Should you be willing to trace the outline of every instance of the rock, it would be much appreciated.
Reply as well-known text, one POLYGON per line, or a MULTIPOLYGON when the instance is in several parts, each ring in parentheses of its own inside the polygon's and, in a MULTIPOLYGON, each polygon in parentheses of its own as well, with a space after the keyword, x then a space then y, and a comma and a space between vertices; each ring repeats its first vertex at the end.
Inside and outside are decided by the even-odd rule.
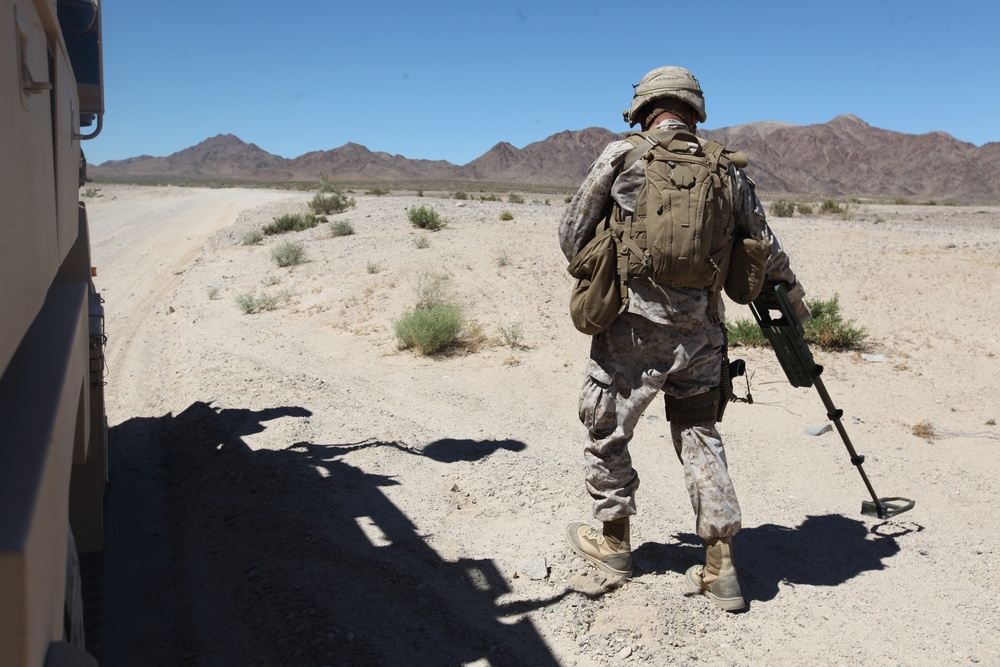
POLYGON ((539 555, 534 558, 522 568, 522 573, 531 580, 542 580, 548 577, 549 571, 546 560, 544 556, 539 555))
POLYGON ((632 649, 630 646, 626 646, 617 653, 614 658, 617 661, 622 661, 626 659, 632 655, 632 649))
POLYGON ((813 427, 807 428, 803 431, 807 435, 814 436, 818 436, 826 433, 832 430, 833 426, 829 423, 826 423, 821 426, 817 427, 813 427))
POLYGON ((873 363, 885 363, 889 362, 889 358, 887 356, 880 354, 862 354, 861 356, 865 361, 873 363))

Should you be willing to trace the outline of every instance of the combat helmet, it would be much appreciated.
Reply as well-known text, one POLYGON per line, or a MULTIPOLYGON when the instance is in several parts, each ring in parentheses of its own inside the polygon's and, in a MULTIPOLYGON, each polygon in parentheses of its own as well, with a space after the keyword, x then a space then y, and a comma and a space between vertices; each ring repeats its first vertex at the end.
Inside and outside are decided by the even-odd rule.
POLYGON ((623 116, 626 122, 633 126, 642 120, 636 116, 640 109, 650 102, 663 98, 673 98, 686 103, 694 109, 700 122, 704 123, 707 119, 703 94, 698 81, 688 69, 675 66, 666 66, 657 68, 647 73, 638 84, 634 85, 634 94, 630 109, 623 111, 623 116))

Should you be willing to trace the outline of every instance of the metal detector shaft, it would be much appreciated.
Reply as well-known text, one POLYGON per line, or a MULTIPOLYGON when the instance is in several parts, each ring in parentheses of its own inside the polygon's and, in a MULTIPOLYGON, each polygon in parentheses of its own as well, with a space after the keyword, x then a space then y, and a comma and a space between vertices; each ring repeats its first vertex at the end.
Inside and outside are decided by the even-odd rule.
POLYGON ((815 386, 827 411, 827 416, 834 424, 850 455, 852 464, 857 468, 872 499, 862 503, 862 513, 883 519, 907 511, 915 505, 914 501, 903 498, 879 498, 863 468, 864 456, 858 455, 841 421, 844 412, 835 406, 821 379, 823 367, 815 363, 811 352, 805 340, 803 327, 795 314, 784 285, 778 284, 772 290, 765 290, 750 306, 760 328, 771 344, 785 373, 793 387, 815 386), (772 317, 771 310, 780 311, 780 318, 772 317))

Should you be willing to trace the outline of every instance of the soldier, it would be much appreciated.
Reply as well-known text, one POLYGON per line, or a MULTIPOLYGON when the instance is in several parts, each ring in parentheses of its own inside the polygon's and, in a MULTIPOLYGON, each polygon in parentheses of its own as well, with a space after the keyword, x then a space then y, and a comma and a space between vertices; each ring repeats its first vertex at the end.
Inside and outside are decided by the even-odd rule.
MULTIPOLYGON (((641 276, 628 278, 627 306, 608 329, 593 337, 579 404, 579 416, 587 430, 585 443, 586 487, 593 500, 593 515, 602 528, 593 528, 585 522, 573 522, 566 528, 566 539, 574 551, 606 573, 624 578, 631 575, 630 517, 637 512, 634 497, 640 479, 631 464, 628 446, 641 414, 663 390, 674 447, 684 469, 685 479, 696 518, 696 533, 706 542, 705 564, 690 567, 685 576, 689 595, 704 595, 722 609, 733 611, 745 607, 733 561, 732 538, 741 528, 741 515, 716 421, 726 340, 718 282, 708 287, 680 286, 641 276)), ((609 144, 599 156, 559 222, 559 242, 564 255, 571 261, 591 238, 610 209, 618 221, 634 217, 646 174, 646 159, 629 164, 625 157, 639 144, 620 139, 609 144)), ((697 123, 706 121, 705 102, 699 83, 689 71, 680 67, 660 67, 646 74, 636 87, 631 106, 623 115, 630 126, 640 123, 643 130, 678 130, 693 136, 697 123)), ((766 254, 766 280, 770 283, 784 282, 803 322, 809 317, 803 290, 789 266, 788 256, 769 228, 752 183, 743 171, 745 158, 724 159, 718 182, 723 183, 730 203, 722 209, 734 234, 761 241, 766 254)), ((703 140, 696 140, 693 150, 707 146, 703 140)))

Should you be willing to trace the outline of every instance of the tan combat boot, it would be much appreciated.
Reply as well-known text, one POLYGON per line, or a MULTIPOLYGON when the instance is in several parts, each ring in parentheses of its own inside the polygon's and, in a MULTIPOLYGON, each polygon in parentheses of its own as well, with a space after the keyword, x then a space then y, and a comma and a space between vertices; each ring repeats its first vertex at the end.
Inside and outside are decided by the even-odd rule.
POLYGON ((689 595, 704 595, 720 608, 727 611, 734 611, 744 608, 745 602, 742 596, 732 555, 732 538, 706 539, 706 564, 693 566, 686 571, 686 582, 689 595))
POLYGON ((632 573, 632 561, 630 543, 629 518, 612 522, 604 522, 602 530, 594 529, 584 522, 573 522, 566 528, 566 540, 573 550, 579 555, 596 566, 602 571, 613 576, 622 577, 630 577, 632 573))

